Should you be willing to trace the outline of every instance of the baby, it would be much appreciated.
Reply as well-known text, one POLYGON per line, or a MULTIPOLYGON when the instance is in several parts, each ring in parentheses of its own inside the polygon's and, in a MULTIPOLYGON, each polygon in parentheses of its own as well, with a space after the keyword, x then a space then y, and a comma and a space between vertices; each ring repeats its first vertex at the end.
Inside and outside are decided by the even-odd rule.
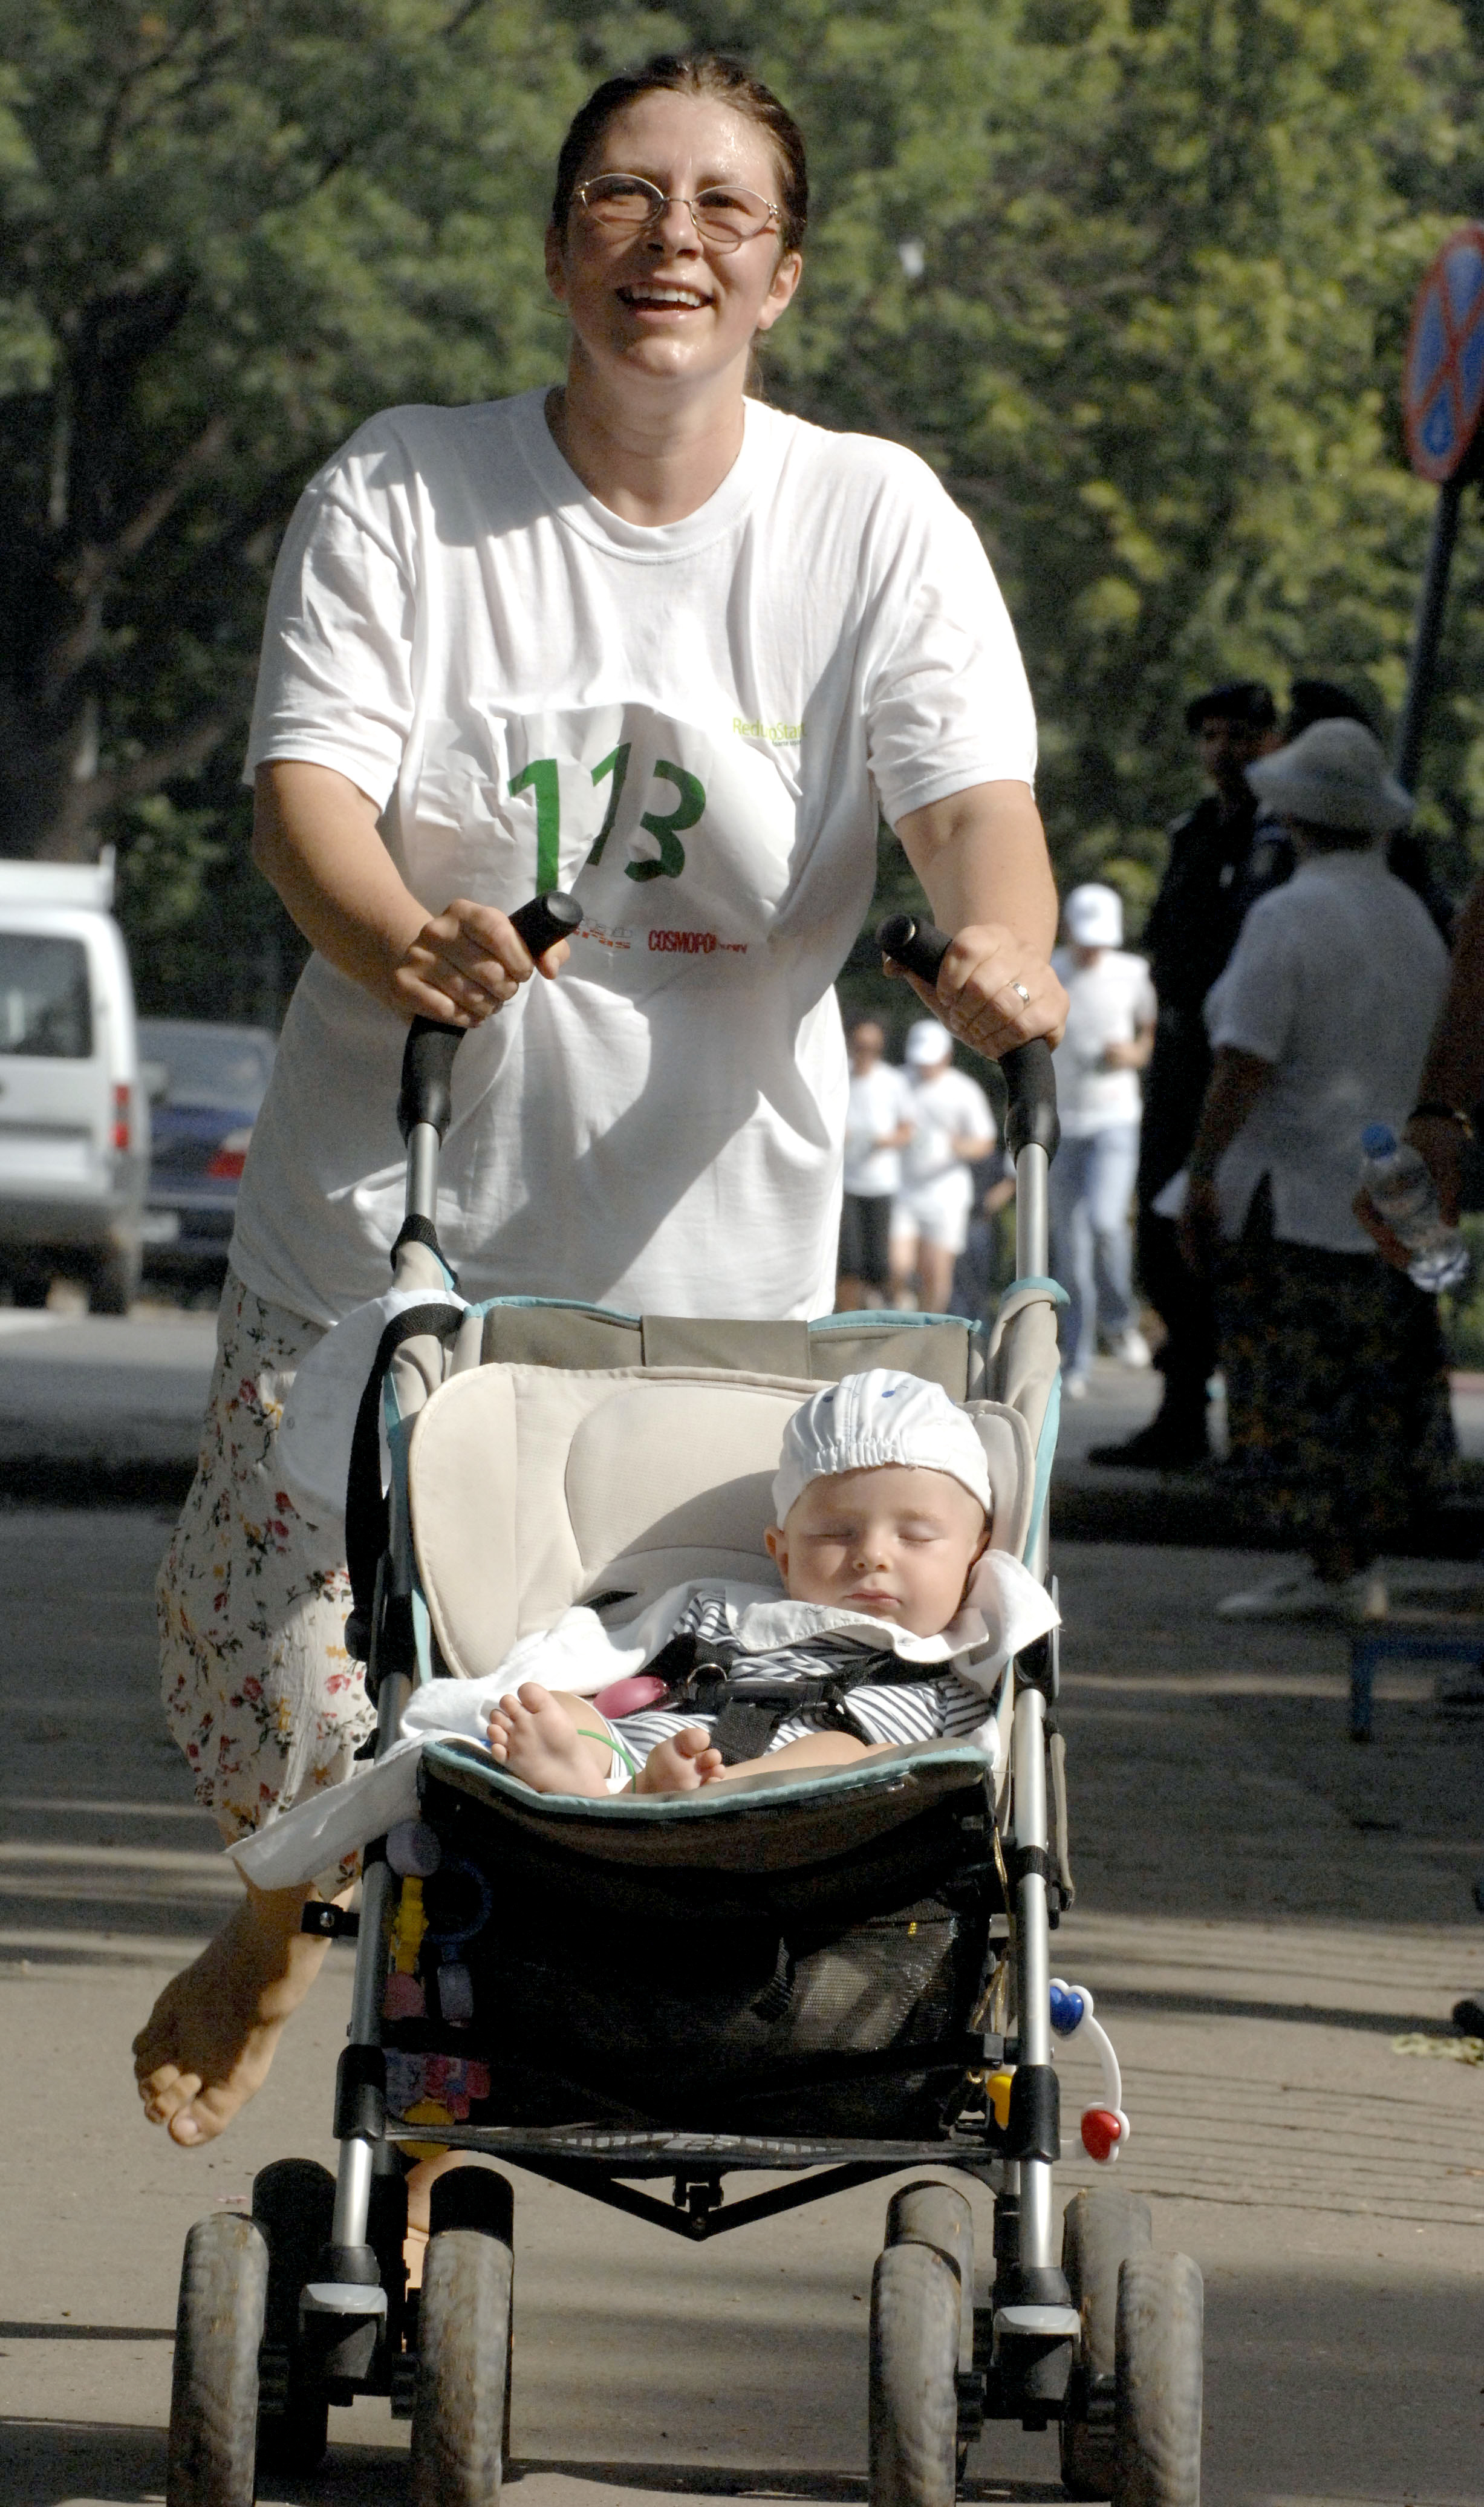
MULTIPOLYGON (((538 1792, 600 1796, 615 1790, 670 1794, 737 1778, 760 1764, 802 1767, 843 1764, 908 1739, 962 1736, 984 1726, 989 1710, 984 1689, 956 1673, 952 1661, 985 1641, 984 1620, 966 1606, 971 1576, 988 1544, 993 1501, 984 1450, 970 1421, 936 1384, 877 1368, 816 1393, 788 1422, 772 1495, 777 1519, 764 1536, 788 1600, 760 1600, 753 1589, 717 1582, 696 1586, 653 1659, 666 1688, 634 1712, 599 1713, 594 1699, 526 1680, 489 1716, 488 1743, 496 1761, 538 1792), (770 1691, 769 1705, 752 1707, 753 1754, 742 1755, 725 1744, 748 1726, 748 1692, 770 1691), (672 1693, 699 1686, 715 1711, 690 1709, 672 1693), (789 1688, 800 1690, 798 1711, 790 1712, 789 1688)), ((614 1704, 628 1706, 639 1682, 626 1681, 614 1704)))

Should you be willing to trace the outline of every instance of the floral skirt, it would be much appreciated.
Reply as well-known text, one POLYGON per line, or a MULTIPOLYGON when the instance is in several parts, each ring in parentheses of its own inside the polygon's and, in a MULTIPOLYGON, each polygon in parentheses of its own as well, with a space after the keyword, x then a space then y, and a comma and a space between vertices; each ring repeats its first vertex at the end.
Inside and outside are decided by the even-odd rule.
MULTIPOLYGON (((198 1800, 212 1811, 227 1841, 247 1834, 308 1795, 343 1780, 360 1744, 376 1727, 360 1667, 344 1644, 350 1593, 339 1525, 327 1534, 296 1510, 279 1482, 274 1453, 286 1397, 299 1362, 321 1336, 319 1327, 256 1296, 229 1270, 219 1314, 217 1356, 195 1479, 157 1582, 163 1701, 171 1732, 191 1766, 198 1800)), ((353 1876, 354 1860, 326 1882, 353 1876)))
POLYGON ((1225 1374, 1231 1469, 1241 1494, 1262 1531, 1304 1544, 1343 1541, 1366 1558, 1398 1542, 1419 1510, 1441 1492, 1457 1451, 1436 1303, 1374 1254, 1350 1254, 1274 1239, 1268 1191, 1259 1187, 1240 1245, 1228 1248, 1217 1293, 1221 1363, 1225 1374))

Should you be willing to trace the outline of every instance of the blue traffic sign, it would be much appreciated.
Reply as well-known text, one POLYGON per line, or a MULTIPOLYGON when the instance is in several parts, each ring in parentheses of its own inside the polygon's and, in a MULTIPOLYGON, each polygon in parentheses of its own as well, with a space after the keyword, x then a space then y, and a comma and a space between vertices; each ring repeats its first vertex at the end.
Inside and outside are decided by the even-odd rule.
POLYGON ((1484 412, 1484 226, 1472 222, 1459 229, 1444 244, 1425 277, 1416 302, 1406 354, 1403 398, 1408 448, 1412 466, 1422 476, 1439 484, 1455 477, 1470 452, 1484 412))

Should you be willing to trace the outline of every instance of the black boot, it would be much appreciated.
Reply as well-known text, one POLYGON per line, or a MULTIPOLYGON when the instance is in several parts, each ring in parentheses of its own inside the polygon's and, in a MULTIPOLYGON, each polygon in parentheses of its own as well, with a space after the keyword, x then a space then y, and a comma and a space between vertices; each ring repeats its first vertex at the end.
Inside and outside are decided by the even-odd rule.
POLYGON ((1207 1406, 1203 1393, 1199 1410, 1183 1403, 1176 1405, 1167 1398, 1158 1414, 1148 1425, 1121 1443, 1093 1446, 1087 1460, 1094 1465, 1127 1469, 1182 1470, 1204 1467, 1212 1460, 1207 1422, 1207 1406))

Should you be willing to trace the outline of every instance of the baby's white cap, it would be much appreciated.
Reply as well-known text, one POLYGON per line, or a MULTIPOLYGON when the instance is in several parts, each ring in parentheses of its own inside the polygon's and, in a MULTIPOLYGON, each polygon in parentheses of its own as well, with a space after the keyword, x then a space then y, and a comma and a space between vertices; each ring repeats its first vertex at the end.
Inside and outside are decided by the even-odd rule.
POLYGON ((935 1470, 956 1478, 992 1513, 993 1498, 985 1452, 972 1423, 939 1385, 900 1371, 877 1368, 855 1374, 819 1391, 794 1414, 785 1428, 778 1471, 772 1485, 775 1521, 780 1526, 805 1488, 818 1477, 888 1465, 935 1470))

